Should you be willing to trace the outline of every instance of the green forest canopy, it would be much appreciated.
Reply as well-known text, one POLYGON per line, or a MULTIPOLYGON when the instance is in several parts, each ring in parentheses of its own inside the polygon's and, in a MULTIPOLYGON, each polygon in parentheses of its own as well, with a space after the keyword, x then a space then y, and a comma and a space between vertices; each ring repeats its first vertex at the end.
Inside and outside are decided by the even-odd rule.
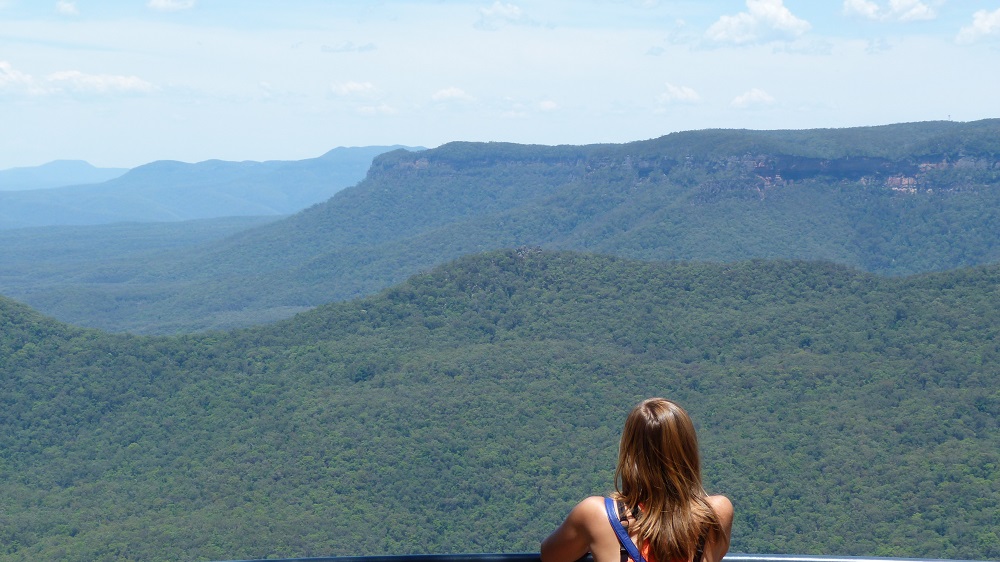
POLYGON ((579 498, 610 490, 618 430, 628 409, 642 397, 665 394, 685 404, 699 426, 708 488, 731 496, 737 510, 732 550, 746 552, 992 559, 1000 558, 1000 399, 998 327, 1000 265, 885 279, 826 262, 752 261, 729 264, 637 262, 615 257, 522 249, 464 257, 366 299, 326 305, 278 324, 233 332, 167 337, 114 335, 60 324, 8 299, 0 300, 0 414, 0 560, 133 560, 222 559, 334 555, 532 551, 579 498))

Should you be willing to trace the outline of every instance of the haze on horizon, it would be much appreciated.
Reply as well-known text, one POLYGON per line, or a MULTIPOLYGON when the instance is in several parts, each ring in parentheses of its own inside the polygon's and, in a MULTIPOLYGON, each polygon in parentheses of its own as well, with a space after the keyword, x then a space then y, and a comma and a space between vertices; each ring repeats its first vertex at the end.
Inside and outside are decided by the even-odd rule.
POLYGON ((290 0, 282 3, 191 0, 0 0, 0 169, 38 165, 58 159, 85 160, 99 167, 132 167, 163 158, 185 161, 300 159, 318 156, 334 147, 397 144, 432 147, 454 140, 573 144, 642 140, 682 130, 713 128, 777 129, 862 126, 949 119, 963 122, 1000 116, 1000 0, 549 0, 389 0, 372 4, 334 0, 290 0))

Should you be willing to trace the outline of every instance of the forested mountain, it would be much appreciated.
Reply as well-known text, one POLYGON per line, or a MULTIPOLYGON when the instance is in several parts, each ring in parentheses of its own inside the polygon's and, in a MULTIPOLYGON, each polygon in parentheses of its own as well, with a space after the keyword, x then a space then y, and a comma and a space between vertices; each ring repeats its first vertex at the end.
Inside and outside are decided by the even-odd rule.
POLYGON ((98 183, 119 177, 129 170, 125 168, 97 168, 87 162, 79 160, 57 160, 38 166, 13 168, 0 170, 0 191, 12 191, 40 189, 83 184, 98 183))
POLYGON ((876 276, 825 262, 755 261, 728 264, 642 262, 604 256, 521 249, 461 258, 372 297, 322 306, 277 324, 235 332, 169 337, 114 335, 62 325, 7 299, 0 299, 0 543, 2 560, 193 560, 336 555, 532 551, 579 498, 611 489, 618 432, 628 409, 644 396, 663 395, 677 399, 691 411, 700 431, 708 488, 731 496, 737 509, 732 551, 976 559, 1000 559, 1000 390, 1000 265, 900 278, 876 276))
POLYGON ((162 333, 249 325, 287 316, 315 305, 372 293, 443 262, 471 253, 521 245, 590 251, 648 260, 701 260, 727 262, 756 258, 824 259, 884 275, 901 275, 996 262, 1000 255, 1000 119, 969 123, 937 122, 845 129, 789 131, 706 130, 671 134, 661 138, 619 145, 531 146, 496 143, 453 143, 422 152, 395 151, 376 157, 364 181, 292 217, 179 253, 149 255, 124 263, 92 260, 90 268, 69 279, 50 272, 65 269, 60 263, 7 260, 0 292, 66 321, 116 331, 162 333))
POLYGON ((193 164, 171 161, 159 161, 137 167, 118 177, 101 183, 24 191, 0 192, 0 229, 35 226, 104 224, 129 221, 146 222, 178 221, 209 218, 239 216, 289 215, 316 203, 326 200, 339 190, 361 180, 376 155, 402 147, 396 146, 371 146, 334 149, 317 158, 296 161, 232 162, 213 160, 193 164))

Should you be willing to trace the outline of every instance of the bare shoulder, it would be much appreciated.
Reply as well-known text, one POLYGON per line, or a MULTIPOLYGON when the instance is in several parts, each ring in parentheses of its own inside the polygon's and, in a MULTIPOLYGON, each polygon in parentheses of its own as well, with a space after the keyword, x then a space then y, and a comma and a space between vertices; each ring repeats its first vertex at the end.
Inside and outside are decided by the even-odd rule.
POLYGON ((611 543, 617 545, 617 537, 609 523, 604 496, 592 496, 586 498, 577 504, 566 519, 567 523, 576 526, 582 534, 586 536, 592 549, 601 547, 611 543))
POLYGON ((730 501, 728 497, 721 495, 713 495, 706 498, 709 504, 718 516, 722 519, 731 521, 733 517, 734 509, 732 502, 730 501))
POLYGON ((575 518, 581 522, 586 522, 588 527, 594 522, 600 523, 607 521, 604 498, 600 496, 590 496, 578 503, 573 509, 570 516, 575 518))
POLYGON ((706 497, 709 504, 718 517, 722 533, 713 532, 707 541, 703 558, 703 562, 720 562, 728 551, 732 529, 734 512, 733 504, 727 497, 720 495, 706 497))
POLYGON ((578 505, 581 506, 585 506, 585 509, 592 510, 603 511, 605 504, 605 498, 601 496, 590 496, 581 501, 578 505))
POLYGON ((610 548, 617 554, 616 539, 608 524, 603 498, 599 496, 591 496, 578 503, 570 512, 562 524, 541 543, 541 558, 543 562, 574 562, 588 552, 602 553, 602 559, 611 559, 606 552, 610 548), (611 538, 607 537, 606 531, 610 532, 611 538))

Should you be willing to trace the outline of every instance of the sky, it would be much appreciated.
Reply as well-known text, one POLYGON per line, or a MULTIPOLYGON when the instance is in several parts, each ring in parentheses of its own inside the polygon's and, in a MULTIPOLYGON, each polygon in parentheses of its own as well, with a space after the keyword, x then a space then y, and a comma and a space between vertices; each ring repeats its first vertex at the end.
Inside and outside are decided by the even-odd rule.
POLYGON ((337 146, 399 145, 433 147, 452 141, 500 141, 533 144, 620 143, 659 137, 677 131, 716 128, 781 129, 836 128, 937 120, 970 121, 1000 117, 1000 0, 274 0, 0 0, 0 169, 34 166, 58 159, 85 160, 98 167, 133 167, 157 160, 294 160, 316 157, 337 146))

